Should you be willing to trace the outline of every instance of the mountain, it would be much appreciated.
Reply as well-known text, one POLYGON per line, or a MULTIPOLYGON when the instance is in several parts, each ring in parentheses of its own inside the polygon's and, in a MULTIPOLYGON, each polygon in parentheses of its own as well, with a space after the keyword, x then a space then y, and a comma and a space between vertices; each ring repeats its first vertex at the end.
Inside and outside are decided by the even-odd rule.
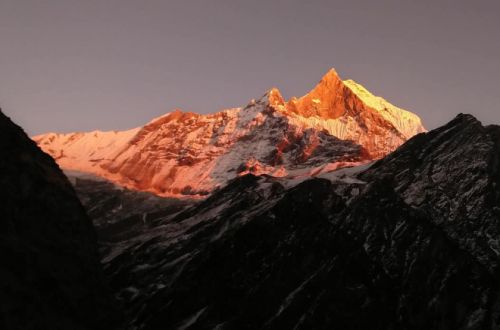
POLYGON ((410 112, 397 108, 381 98, 373 95, 352 80, 342 81, 332 68, 321 80, 318 85, 305 96, 285 101, 277 88, 270 89, 260 100, 252 100, 246 107, 231 109, 207 115, 203 115, 177 110, 155 119, 143 127, 121 132, 100 132, 61 134, 51 133, 33 137, 39 146, 53 157, 62 168, 96 174, 126 187, 166 196, 203 196, 224 185, 231 179, 249 173, 257 175, 268 174, 277 177, 289 177, 312 176, 344 167, 362 164, 385 156, 414 135, 425 131, 419 118, 410 112))
MULTIPOLYGON (((125 213, 108 226, 101 226, 101 239, 107 246, 102 262, 116 296, 122 302, 130 328, 139 329, 490 329, 500 328, 500 279, 499 275, 500 207, 500 126, 484 126, 470 115, 460 115, 445 126, 412 138, 394 152, 375 163, 292 180, 266 175, 256 176, 249 174, 235 178, 203 200, 175 206, 165 205, 152 212, 143 207, 137 215, 125 213)), ((88 209, 94 206, 95 221, 102 221, 110 209, 97 196, 89 181, 76 186, 88 209)))
POLYGON ((117 310, 104 278, 97 250, 96 234, 90 220, 87 216, 70 183, 50 156, 42 152, 25 133, 0 111, 0 229, 0 329, 113 329, 117 318, 117 310))
POLYGON ((499 271, 500 239, 500 127, 495 125, 485 127, 471 115, 461 114, 448 124, 427 134, 417 136, 392 154, 375 164, 360 177, 364 180, 384 180, 389 183, 402 199, 413 208, 424 210, 432 218, 435 225, 440 226, 463 250, 467 251, 485 267, 494 272, 499 271))

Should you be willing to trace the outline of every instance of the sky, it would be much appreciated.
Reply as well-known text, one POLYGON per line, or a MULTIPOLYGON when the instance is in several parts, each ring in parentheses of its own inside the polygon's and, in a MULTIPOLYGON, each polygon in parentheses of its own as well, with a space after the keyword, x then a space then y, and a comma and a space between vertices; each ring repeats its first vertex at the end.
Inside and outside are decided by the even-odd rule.
POLYGON ((345 1, 301 0, 244 0, 0 0, 0 108, 31 135, 47 132, 60 132, 126 129, 139 126, 175 108, 201 113, 211 113, 226 108, 243 106, 272 87, 278 87, 286 98, 306 94, 330 68, 334 67, 343 79, 353 79, 394 104, 419 114, 428 130, 444 124, 460 113, 471 113, 486 124, 500 124, 500 1, 496 0, 396 0, 349 0, 345 1))

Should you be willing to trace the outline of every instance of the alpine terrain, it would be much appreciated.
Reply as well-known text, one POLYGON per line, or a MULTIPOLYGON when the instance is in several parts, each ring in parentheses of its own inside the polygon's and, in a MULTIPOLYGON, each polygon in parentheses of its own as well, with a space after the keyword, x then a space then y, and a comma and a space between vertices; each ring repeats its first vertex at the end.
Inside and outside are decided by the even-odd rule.
POLYGON ((116 297, 121 303, 131 329, 498 329, 500 325, 500 126, 484 126, 472 116, 461 114, 445 126, 413 137, 394 152, 375 163, 319 174, 314 178, 287 178, 248 174, 235 178, 203 200, 195 202, 165 200, 163 205, 158 204, 158 197, 141 195, 91 180, 76 179, 76 189, 99 227, 103 266, 116 297), (126 205, 138 205, 137 211, 121 212, 126 205), (109 221, 109 214, 115 214, 113 221, 109 221))
POLYGON ((284 100, 277 88, 270 89, 261 99, 251 101, 246 107, 226 110, 208 115, 201 115, 177 110, 155 119, 143 127, 121 132, 99 132, 62 134, 50 133, 34 137, 39 146, 53 157, 63 169, 91 173, 108 179, 123 186, 166 196, 203 196, 224 185, 231 179, 249 173, 257 175, 266 174, 276 177, 293 177, 310 176, 372 161, 388 154, 414 135, 425 131, 419 118, 410 112, 398 108, 381 98, 373 95, 360 85, 351 80, 342 81, 333 68, 324 76, 316 87, 303 97, 284 100))
POLYGON ((277 89, 273 89, 244 107, 206 115, 174 111, 130 131, 59 134, 51 133, 34 137, 39 147, 5 117, 0 117, 2 183, 3 259, 0 314, 0 328, 110 329, 117 326, 128 329, 500 329, 500 125, 485 126, 471 115, 460 114, 443 126, 426 133, 418 116, 396 107, 351 80, 344 81, 331 69, 308 95, 285 101, 277 89), (68 181, 49 154, 65 171, 68 181))

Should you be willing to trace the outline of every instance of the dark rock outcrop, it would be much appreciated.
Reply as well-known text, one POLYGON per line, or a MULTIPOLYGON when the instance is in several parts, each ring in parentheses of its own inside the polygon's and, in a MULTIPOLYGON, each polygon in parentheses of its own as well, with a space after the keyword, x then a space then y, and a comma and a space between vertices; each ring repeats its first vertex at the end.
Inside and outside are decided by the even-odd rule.
POLYGON ((97 251, 96 237, 94 229, 69 182, 51 157, 41 151, 25 133, 0 111, 0 261, 0 329, 114 329, 116 314, 111 296, 106 288, 97 251))

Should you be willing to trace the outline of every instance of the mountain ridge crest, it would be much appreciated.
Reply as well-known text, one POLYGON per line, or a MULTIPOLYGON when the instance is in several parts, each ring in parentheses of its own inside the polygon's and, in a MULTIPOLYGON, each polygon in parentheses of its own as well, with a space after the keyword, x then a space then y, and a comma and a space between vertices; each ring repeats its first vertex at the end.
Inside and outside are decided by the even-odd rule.
POLYGON ((33 137, 42 149, 54 157, 62 168, 92 173, 133 189, 149 191, 161 195, 172 196, 187 195, 191 197, 209 194, 215 188, 225 184, 229 179, 248 173, 258 175, 265 174, 282 177, 312 176, 323 171, 362 164, 385 156, 414 135, 426 131, 417 115, 394 106, 383 99, 374 96, 359 85, 341 80, 335 70, 331 68, 313 89, 302 97, 285 100, 277 88, 271 88, 259 99, 253 100, 243 108, 232 108, 209 114, 198 114, 177 109, 152 120, 144 126, 121 132, 46 134, 33 137), (369 102, 374 98, 378 103, 369 102))

